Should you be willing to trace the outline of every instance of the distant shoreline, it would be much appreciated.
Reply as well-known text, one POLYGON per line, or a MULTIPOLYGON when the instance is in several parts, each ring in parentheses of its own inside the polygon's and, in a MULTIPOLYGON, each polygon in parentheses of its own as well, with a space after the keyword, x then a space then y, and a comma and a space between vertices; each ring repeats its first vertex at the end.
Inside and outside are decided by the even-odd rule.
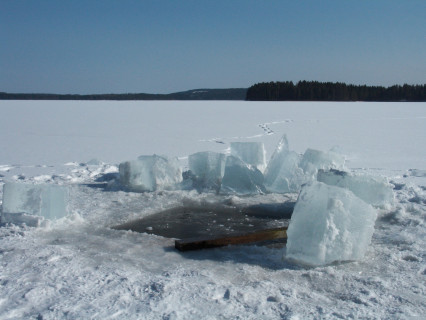
POLYGON ((311 81, 300 81, 295 84, 288 81, 286 82, 265 82, 256 84, 248 88, 208 89, 197 89, 167 94, 130 93, 118 94, 61 94, 39 93, 12 93, 0 92, 0 100, 74 100, 97 101, 105 100, 118 101, 132 101, 155 100, 171 101, 172 100, 206 100, 267 101, 343 101, 388 102, 426 102, 426 85, 396 85, 388 87, 359 85, 350 85, 343 83, 338 83, 311 81))
POLYGON ((186 91, 167 94, 128 93, 122 94, 89 94, 85 95, 75 94, 55 94, 33 93, 10 93, 0 92, 0 100, 90 100, 96 101, 101 100, 124 101, 153 100, 245 100, 247 91, 247 88, 233 88, 229 89, 198 89, 186 91))

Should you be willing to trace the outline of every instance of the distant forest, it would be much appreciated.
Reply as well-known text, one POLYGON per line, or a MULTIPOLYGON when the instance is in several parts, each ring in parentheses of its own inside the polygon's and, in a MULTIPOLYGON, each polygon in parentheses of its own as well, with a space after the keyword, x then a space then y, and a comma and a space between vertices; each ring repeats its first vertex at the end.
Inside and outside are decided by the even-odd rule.
POLYGON ((426 85, 396 85, 389 87, 358 85, 348 85, 344 83, 319 82, 315 81, 301 81, 295 84, 288 81, 286 82, 279 82, 259 83, 252 86, 247 90, 246 100, 259 101, 355 101, 426 101, 426 85))

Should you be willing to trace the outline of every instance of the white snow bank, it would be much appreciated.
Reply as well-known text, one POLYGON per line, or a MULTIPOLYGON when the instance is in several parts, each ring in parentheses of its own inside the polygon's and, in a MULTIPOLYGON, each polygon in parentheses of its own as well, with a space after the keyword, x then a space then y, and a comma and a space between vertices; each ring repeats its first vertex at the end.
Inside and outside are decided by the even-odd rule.
POLYGON ((182 181, 182 172, 179 166, 178 160, 175 158, 168 158, 164 156, 153 155, 151 156, 141 156, 136 160, 124 162, 119 165, 120 183, 122 186, 131 191, 139 192, 167 190, 175 188, 176 185, 182 181))
POLYGON ((374 225, 377 215, 376 211, 373 207, 357 197, 349 190, 329 185, 319 182, 313 182, 303 187, 295 206, 288 230, 287 253, 287 257, 311 265, 322 265, 344 260, 357 260, 363 258, 374 232, 374 225))
POLYGON ((1 222, 6 223, 20 224, 24 223, 30 226, 38 226, 42 220, 46 219, 53 220, 61 218, 67 215, 67 204, 68 192, 67 187, 50 184, 40 184, 36 185, 30 184, 11 182, 6 182, 3 187, 3 198, 1 222))
POLYGON ((346 172, 334 170, 327 171, 319 170, 317 180, 326 184, 348 189, 354 193, 355 195, 373 206, 384 207, 388 205, 392 205, 394 201, 394 194, 392 188, 392 186, 385 177, 376 177, 365 175, 354 175, 346 172))

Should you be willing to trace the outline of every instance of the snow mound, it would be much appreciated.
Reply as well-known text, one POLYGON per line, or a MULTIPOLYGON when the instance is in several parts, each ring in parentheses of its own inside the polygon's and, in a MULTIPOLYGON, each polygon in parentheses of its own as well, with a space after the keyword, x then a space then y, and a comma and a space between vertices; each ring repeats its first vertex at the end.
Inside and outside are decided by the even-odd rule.
POLYGON ((357 197, 374 206, 383 207, 390 205, 394 202, 394 194, 392 188, 393 186, 388 182, 386 178, 367 176, 369 175, 353 175, 346 172, 335 170, 328 171, 320 170, 317 177, 318 181, 322 182, 326 184, 348 189, 354 193, 357 197))
POLYGON ((374 230, 374 226, 377 215, 376 211, 373 207, 357 197, 349 190, 329 185, 319 182, 313 182, 303 187, 296 203, 287 233, 288 237, 286 254, 288 258, 296 260, 309 265, 323 265, 338 261, 362 259, 370 243, 374 230))
POLYGON ((25 224, 31 226, 38 226, 42 220, 46 219, 53 220, 61 218, 67 215, 67 204, 68 192, 66 187, 50 184, 40 184, 36 185, 23 183, 8 182, 3 185, 3 198, 1 223, 25 224))
POLYGON ((173 158, 169 158, 164 156, 153 155, 151 156, 141 156, 136 160, 124 162, 119 165, 120 184, 122 186, 130 191, 138 192, 168 190, 172 189, 182 181, 182 172, 177 159, 173 158))

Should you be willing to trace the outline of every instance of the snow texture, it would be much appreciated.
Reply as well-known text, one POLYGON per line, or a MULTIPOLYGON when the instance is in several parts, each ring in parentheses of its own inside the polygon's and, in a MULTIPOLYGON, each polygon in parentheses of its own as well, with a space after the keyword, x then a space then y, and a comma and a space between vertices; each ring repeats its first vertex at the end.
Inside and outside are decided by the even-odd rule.
POLYGON ((266 158, 264 146, 263 142, 231 142, 230 145, 231 151, 231 155, 240 159, 245 163, 251 166, 256 168, 262 172, 263 172, 266 166, 266 158))
POLYGON ((175 188, 176 185, 182 181, 182 173, 177 159, 170 159, 164 156, 153 155, 151 156, 140 156, 137 160, 129 161, 121 163, 119 167, 120 179, 120 184, 128 190, 138 192, 152 191, 167 190, 175 188))
POLYGON ((49 184, 29 184, 17 182, 6 182, 3 187, 3 195, 2 214, 1 223, 8 223, 19 224, 24 223, 30 226, 38 226, 43 219, 55 220, 63 217, 67 215, 67 189, 63 186, 49 184))
POLYGON ((358 260, 363 258, 371 241, 377 213, 373 207, 354 195, 351 191, 319 182, 313 182, 303 187, 297 200, 287 233, 288 237, 287 244, 287 257, 311 265, 325 265, 336 261, 353 260, 358 260))
POLYGON ((0 227, 0 319, 305 319, 423 319, 426 312, 426 163, 426 103, 305 102, 181 101, 0 101, 0 204, 4 197, 2 185, 7 181, 34 184, 62 185, 69 189, 68 215, 38 228, 4 223, 0 227), (272 154, 279 140, 286 133, 293 151, 301 155, 306 149, 327 150, 340 145, 350 173, 356 175, 385 176, 394 187, 395 201, 393 208, 380 208, 370 246, 362 260, 311 267, 304 266, 286 258, 286 247, 246 245, 183 253, 174 250, 174 240, 149 234, 110 229, 114 226, 188 204, 211 208, 279 205, 297 200, 297 194, 222 195, 211 192, 200 193, 193 190, 178 190, 135 193, 109 187, 118 177, 118 164, 141 154, 157 154, 178 155, 181 166, 187 170, 187 156, 203 150, 226 153, 232 141, 263 142, 267 153, 272 154))
POLYGON ((228 156, 226 160, 225 171, 220 191, 223 194, 229 194, 248 195, 265 193, 266 191, 264 184, 264 178, 262 174, 258 169, 247 164, 238 158, 233 156, 228 156))
POLYGON ((317 180, 321 182, 339 187, 345 188, 353 192, 355 195, 371 205, 379 207, 392 206, 394 201, 393 185, 389 184, 386 178, 382 177, 375 177, 363 174, 361 175, 354 175, 347 172, 335 170, 325 171, 321 169, 318 173, 317 180))
POLYGON ((199 152, 189 156, 188 159, 189 169, 195 176, 197 186, 202 189, 212 189, 219 190, 224 173, 225 167, 225 154, 213 152, 199 152))

